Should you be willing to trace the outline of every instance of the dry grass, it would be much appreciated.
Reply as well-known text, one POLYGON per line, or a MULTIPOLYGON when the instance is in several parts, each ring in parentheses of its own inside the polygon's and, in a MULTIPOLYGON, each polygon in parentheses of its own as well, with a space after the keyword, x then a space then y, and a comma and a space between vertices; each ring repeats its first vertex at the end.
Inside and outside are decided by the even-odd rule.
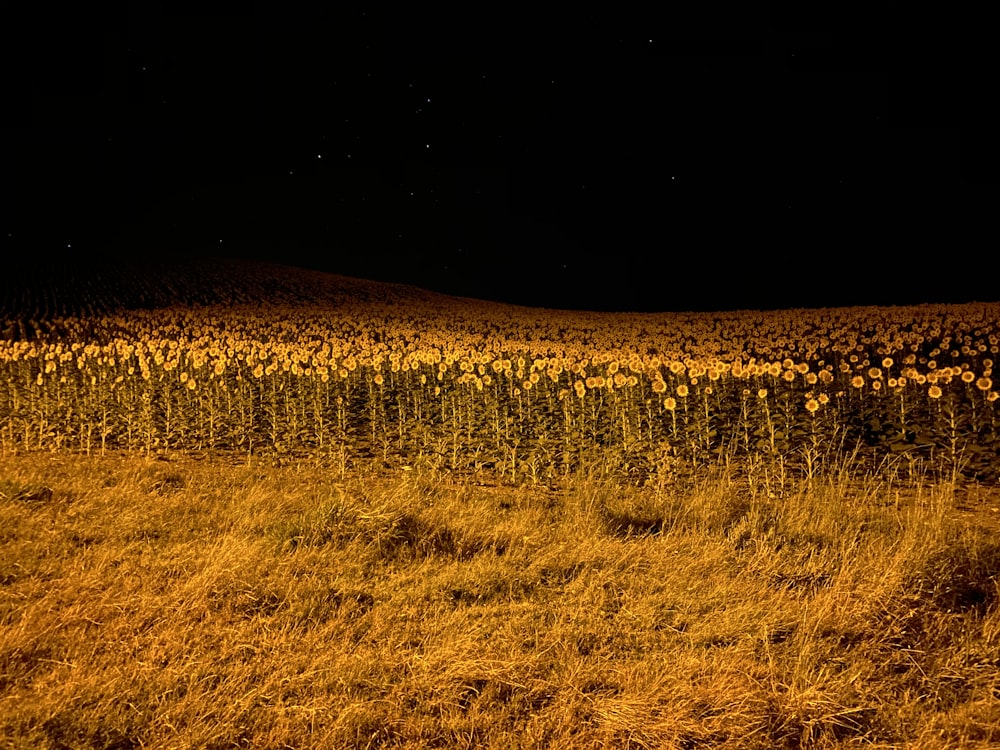
POLYGON ((573 478, 562 488, 457 485, 433 471, 346 475, 309 464, 283 466, 29 454, 0 458, 0 746, 16 748, 548 747, 599 748, 996 747, 1000 740, 1000 541, 978 524, 962 521, 949 484, 901 493, 884 479, 861 486, 814 479, 773 497, 752 477, 717 476, 680 487, 627 487, 597 476, 573 478))

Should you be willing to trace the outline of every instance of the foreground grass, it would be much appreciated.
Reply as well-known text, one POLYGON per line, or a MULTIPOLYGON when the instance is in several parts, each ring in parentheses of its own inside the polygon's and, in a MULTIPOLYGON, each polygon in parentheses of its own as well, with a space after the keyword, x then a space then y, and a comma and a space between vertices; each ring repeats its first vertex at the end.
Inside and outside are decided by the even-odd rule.
POLYGON ((558 490, 457 485, 441 475, 410 471, 395 476, 343 475, 314 466, 269 467, 38 454, 0 458, 0 746, 18 748, 538 747, 597 748, 995 747, 1000 741, 1000 542, 994 530, 956 515, 954 488, 944 485, 902 492, 886 483, 851 486, 816 480, 779 497, 754 492, 755 483, 722 475, 684 488, 631 488, 590 476, 558 490))

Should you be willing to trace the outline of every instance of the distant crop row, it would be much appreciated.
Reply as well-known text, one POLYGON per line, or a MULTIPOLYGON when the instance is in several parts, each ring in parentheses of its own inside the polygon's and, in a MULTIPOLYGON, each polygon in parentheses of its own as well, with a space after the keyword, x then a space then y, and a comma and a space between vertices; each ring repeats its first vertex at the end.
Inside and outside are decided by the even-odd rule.
POLYGON ((1000 304, 680 315, 579 314, 470 305, 451 308, 386 306, 164 309, 112 316, 53 320, 37 341, 0 340, 0 443, 6 449, 51 449, 157 451, 168 449, 321 454, 343 459, 380 458, 391 464, 427 461, 454 469, 490 469, 518 478, 545 479, 603 456, 638 477, 720 461, 780 460, 812 472, 852 451, 877 464, 890 455, 982 478, 997 478, 1000 465, 997 389, 992 372, 1000 341, 1000 304))

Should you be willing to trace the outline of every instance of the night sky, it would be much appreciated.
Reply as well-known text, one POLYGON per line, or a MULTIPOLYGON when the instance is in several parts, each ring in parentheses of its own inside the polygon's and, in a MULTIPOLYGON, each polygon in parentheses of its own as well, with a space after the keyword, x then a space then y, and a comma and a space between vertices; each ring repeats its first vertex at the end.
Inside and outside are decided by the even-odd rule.
POLYGON ((49 20, 48 53, 27 62, 13 96, 23 103, 3 124, 4 236, 12 258, 189 253, 265 259, 372 279, 411 283, 441 292, 541 306, 607 310, 707 310, 994 300, 996 185, 959 123, 912 104, 948 87, 926 78, 919 96, 895 73, 899 62, 883 48, 887 19, 872 15, 855 32, 754 8, 706 19, 658 10, 656 17, 619 10, 571 16, 517 13, 502 6, 462 10, 332 3, 301 12, 250 1, 213 15, 192 3, 131 3, 127 25, 108 19, 102 36, 79 33, 94 20, 85 9, 49 20))

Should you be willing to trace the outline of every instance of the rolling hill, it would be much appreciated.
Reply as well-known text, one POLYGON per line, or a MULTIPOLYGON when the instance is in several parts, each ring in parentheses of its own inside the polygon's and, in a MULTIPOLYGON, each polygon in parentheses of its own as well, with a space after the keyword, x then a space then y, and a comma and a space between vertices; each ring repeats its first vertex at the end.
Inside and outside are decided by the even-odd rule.
POLYGON ((105 315, 128 310, 155 309, 177 306, 260 305, 325 305, 334 306, 369 302, 388 306, 422 304, 494 304, 449 296, 406 285, 372 281, 260 261, 178 255, 161 258, 94 259, 74 258, 10 266, 0 276, 0 338, 34 338, 61 318, 105 315))

